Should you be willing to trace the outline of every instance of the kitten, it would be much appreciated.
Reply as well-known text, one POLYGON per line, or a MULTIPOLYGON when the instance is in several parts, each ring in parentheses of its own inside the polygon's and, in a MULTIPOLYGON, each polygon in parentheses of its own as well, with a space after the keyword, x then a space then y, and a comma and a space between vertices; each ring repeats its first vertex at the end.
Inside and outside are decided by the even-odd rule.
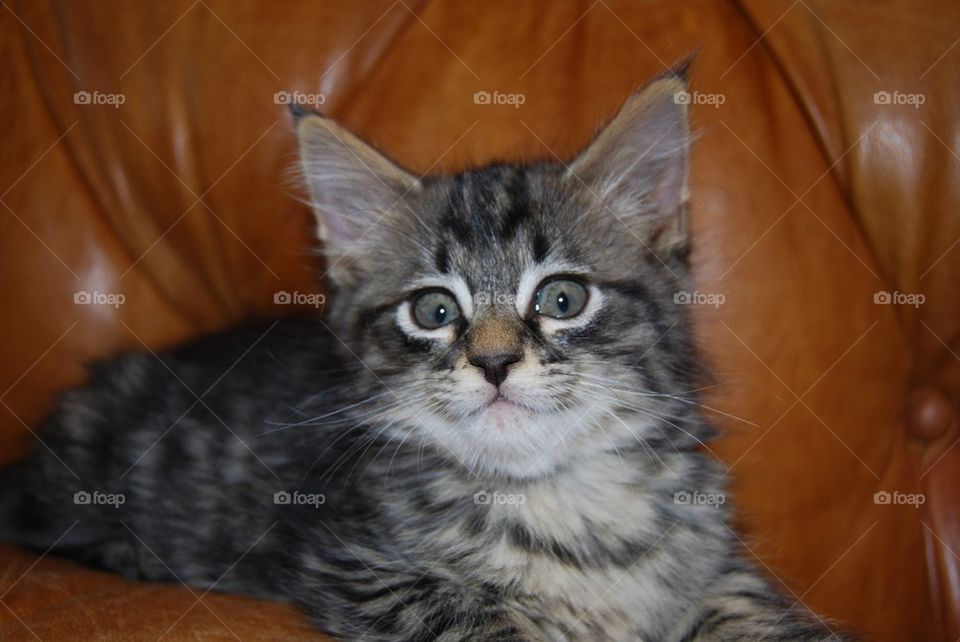
POLYGON ((42 430, 43 447, 6 473, 4 537, 39 549, 50 548, 133 578, 167 581, 294 601, 326 632, 346 640, 825 640, 835 636, 825 623, 782 598, 742 557, 730 528, 721 467, 700 449, 714 432, 698 411, 696 388, 702 379, 683 306, 674 304, 674 293, 689 288, 686 173, 689 136, 686 109, 673 96, 686 88, 683 71, 657 78, 628 100, 613 121, 569 164, 493 165, 450 176, 416 177, 327 118, 295 111, 301 156, 329 269, 333 303, 324 313, 218 334, 160 354, 128 354, 94 367, 88 386, 66 393, 42 430))

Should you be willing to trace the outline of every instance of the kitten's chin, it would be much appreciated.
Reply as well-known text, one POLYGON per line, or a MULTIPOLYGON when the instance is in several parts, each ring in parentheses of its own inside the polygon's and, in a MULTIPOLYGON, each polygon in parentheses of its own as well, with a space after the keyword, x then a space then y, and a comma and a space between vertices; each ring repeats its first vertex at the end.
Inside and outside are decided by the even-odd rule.
POLYGON ((498 397, 486 404, 474 414, 491 430, 501 432, 523 430, 525 425, 535 420, 534 413, 528 408, 502 397, 498 397))
POLYGON ((499 399, 492 402, 475 415, 473 424, 469 430, 470 439, 468 461, 486 474, 517 479, 531 479, 547 476, 560 466, 566 454, 564 446, 551 437, 557 434, 550 426, 558 419, 550 413, 537 412, 507 400, 499 399))
POLYGON ((502 479, 527 480, 547 477, 568 463, 573 453, 572 443, 582 436, 583 417, 570 415, 566 410, 531 406, 526 398, 507 391, 505 395, 493 391, 479 399, 477 395, 465 394, 454 398, 454 412, 443 415, 428 413, 416 413, 410 418, 430 441, 460 464, 469 474, 502 479))

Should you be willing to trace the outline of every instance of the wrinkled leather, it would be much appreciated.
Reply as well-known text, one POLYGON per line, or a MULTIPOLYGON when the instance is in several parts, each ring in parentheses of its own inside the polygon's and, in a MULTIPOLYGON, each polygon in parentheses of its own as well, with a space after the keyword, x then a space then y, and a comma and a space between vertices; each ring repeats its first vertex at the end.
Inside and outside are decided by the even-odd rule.
MULTIPOLYGON (((695 50, 690 90, 724 97, 723 105, 693 104, 691 113, 698 136, 690 169, 697 290, 725 295, 724 305, 694 309, 698 338, 717 375, 705 404, 725 434, 712 448, 728 464, 744 544, 799 602, 877 640, 955 640, 960 634, 957 489, 960 429, 955 419, 934 439, 914 435, 905 409, 910 391, 924 385, 954 404, 960 392, 960 234, 957 132, 960 6, 951 2, 720 1, 580 2, 234 2, 10 2, 0 9, 0 133, 0 293, 0 455, 10 462, 32 445, 34 428, 59 391, 84 380, 84 363, 125 348, 154 349, 254 316, 290 312, 273 302, 276 291, 315 291, 310 217, 295 175, 295 142, 285 106, 273 103, 277 90, 325 94, 323 109, 419 173, 453 170, 492 159, 568 158, 640 83, 695 50), (127 301, 118 307, 73 304, 77 290, 123 292, 127 301), (922 507, 875 505, 874 492, 925 493, 922 507), (473 104, 478 90, 523 93, 521 107, 473 104), (124 94, 122 106, 73 104, 76 91, 124 94), (875 104, 877 91, 924 94, 921 106, 875 104), (923 293, 923 305, 877 305, 877 292, 923 293)), ((0 551, 0 638, 78 639, 189 638, 295 639, 312 635, 291 607, 212 593, 193 609, 194 595, 184 587, 137 583, 4 546, 0 551)))

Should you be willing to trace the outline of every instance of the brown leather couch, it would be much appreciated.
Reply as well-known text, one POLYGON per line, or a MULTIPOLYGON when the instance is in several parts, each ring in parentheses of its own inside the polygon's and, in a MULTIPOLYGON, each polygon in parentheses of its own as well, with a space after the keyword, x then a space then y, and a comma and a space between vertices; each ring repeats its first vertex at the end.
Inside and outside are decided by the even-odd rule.
MULTIPOLYGON (((698 292, 723 295, 723 305, 696 307, 699 339, 718 376, 707 403, 726 434, 713 448, 729 467, 745 544, 794 599, 875 640, 955 640, 960 634, 960 429, 956 401, 960 388, 960 130, 960 4, 943 0, 833 3, 827 0, 486 2, 407 0, 269 3, 185 0, 175 2, 8 0, 0 6, 0 160, 0 455, 10 462, 36 442, 31 434, 59 391, 84 381, 84 362, 127 348, 161 347, 253 316, 289 313, 274 293, 314 290, 309 217, 295 178, 295 144, 287 112, 275 92, 323 93, 323 109, 419 172, 439 172, 493 159, 567 158, 636 86, 693 50, 698 53, 691 72, 692 117, 698 134, 691 176, 698 292), (523 94, 523 105, 475 104, 477 91, 523 94), (83 291, 124 294, 120 306, 74 303, 83 291)), ((0 545, 0 639, 297 639, 314 635, 291 607, 167 585, 133 583, 56 559, 0 545)))

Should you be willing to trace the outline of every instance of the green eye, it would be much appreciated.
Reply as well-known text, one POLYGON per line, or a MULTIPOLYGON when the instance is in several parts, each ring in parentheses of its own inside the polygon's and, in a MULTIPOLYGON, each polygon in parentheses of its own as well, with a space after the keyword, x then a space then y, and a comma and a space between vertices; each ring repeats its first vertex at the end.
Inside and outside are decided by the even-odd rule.
POLYGON ((557 278, 543 282, 539 287, 536 293, 534 305, 534 310, 541 315, 558 319, 565 319, 573 317, 581 313, 586 305, 588 294, 586 287, 580 282, 570 279, 557 278))
POLYGON ((454 297, 449 292, 436 290, 423 293, 416 297, 413 303, 413 316, 416 323, 424 329, 435 329, 445 326, 460 317, 460 310, 454 297))

